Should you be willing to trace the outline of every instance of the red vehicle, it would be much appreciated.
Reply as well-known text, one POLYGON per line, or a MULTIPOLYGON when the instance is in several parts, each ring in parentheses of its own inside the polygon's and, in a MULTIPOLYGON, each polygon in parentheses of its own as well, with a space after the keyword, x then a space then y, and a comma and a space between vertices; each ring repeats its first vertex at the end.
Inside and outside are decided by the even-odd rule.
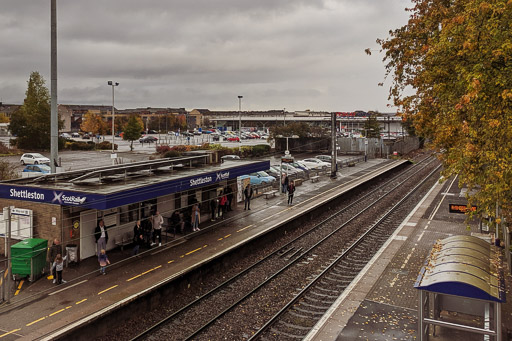
POLYGON ((240 140, 238 136, 233 136, 235 137, 231 137, 227 138, 227 141, 234 142, 240 142, 240 140))

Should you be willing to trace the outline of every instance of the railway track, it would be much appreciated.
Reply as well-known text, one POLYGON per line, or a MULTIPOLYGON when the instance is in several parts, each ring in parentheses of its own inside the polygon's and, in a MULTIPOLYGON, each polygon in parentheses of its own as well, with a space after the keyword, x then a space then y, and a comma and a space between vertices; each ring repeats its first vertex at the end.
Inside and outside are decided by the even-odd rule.
POLYGON ((238 339, 301 339, 321 317, 394 230, 397 221, 401 221, 399 213, 406 199, 418 191, 420 179, 428 178, 437 168, 437 162, 428 158, 355 200, 349 205, 337 210, 326 219, 315 224, 305 232, 265 257, 182 308, 175 311, 134 338, 151 340, 162 339, 215 339, 219 338, 238 339), (413 190, 403 190, 415 186, 413 190))

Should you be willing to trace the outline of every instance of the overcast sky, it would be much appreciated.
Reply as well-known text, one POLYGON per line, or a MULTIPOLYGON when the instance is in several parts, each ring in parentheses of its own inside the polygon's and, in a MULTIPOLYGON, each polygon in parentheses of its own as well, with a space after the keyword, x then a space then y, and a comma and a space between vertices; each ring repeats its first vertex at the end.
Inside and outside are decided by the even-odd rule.
MULTIPOLYGON (((58 34, 58 102, 62 104, 112 105, 112 96, 107 81, 112 80, 121 83, 115 90, 115 106, 121 109, 139 107, 162 107, 207 108, 213 110, 238 110, 238 95, 242 95, 242 110, 269 110, 273 109, 331 111, 378 110, 382 112, 392 112, 387 99, 389 82, 382 87, 377 84, 384 81, 384 66, 376 39, 387 37, 388 31, 404 25, 409 17, 404 8, 412 6, 409 0, 132 0, 107 0, 67 1, 57 0, 58 34), (370 57, 364 53, 365 47, 375 50, 370 57)), ((2 0, 0 14, 0 101, 19 105, 24 99, 28 77, 32 71, 40 71, 50 88, 50 0, 2 0)))

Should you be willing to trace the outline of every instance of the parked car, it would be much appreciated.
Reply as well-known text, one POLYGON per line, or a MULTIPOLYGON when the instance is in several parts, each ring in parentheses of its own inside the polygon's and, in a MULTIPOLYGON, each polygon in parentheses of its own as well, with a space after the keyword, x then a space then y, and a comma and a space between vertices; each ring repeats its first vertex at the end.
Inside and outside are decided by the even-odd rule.
POLYGON ((314 158, 308 158, 301 161, 301 162, 312 169, 317 170, 322 170, 322 169, 330 167, 330 164, 322 161, 318 159, 314 158))
POLYGON ((145 136, 139 139, 140 144, 141 143, 150 143, 155 142, 159 139, 158 138, 151 136, 145 136))
POLYGON ((225 161, 228 160, 240 160, 240 157, 237 155, 225 155, 220 158, 225 161))
POLYGON ((82 138, 83 139, 90 139, 90 134, 87 133, 83 135, 82 138))
POLYGON ((148 130, 148 134, 157 134, 159 133, 155 130, 148 130))
POLYGON ((240 138, 237 136, 232 136, 230 137, 229 138, 228 136, 227 141, 234 142, 240 142, 240 138))
POLYGON ((303 164, 302 165, 298 162, 291 162, 293 163, 289 163, 289 164, 297 169, 304 171, 305 174, 309 176, 310 170, 310 168, 303 164))
POLYGON ((65 139, 67 140, 70 140, 72 137, 70 134, 66 133, 62 133, 61 132, 60 137, 65 139))
MULTIPOLYGON (((332 156, 328 155, 317 155, 316 158, 329 164, 330 165, 332 160, 332 156)), ((338 159, 335 161, 340 165, 342 164, 342 160, 338 159)))
POLYGON ((282 173, 285 173, 289 175, 290 176, 298 178, 303 178, 306 176, 305 175, 304 171, 297 169, 289 164, 283 163, 280 168, 280 165, 275 165, 274 168, 275 166, 279 172, 280 169, 282 173))
POLYGON ((269 184, 277 180, 276 179, 276 178, 266 173, 267 172, 259 171, 261 172, 252 173, 248 175, 243 175, 239 178, 244 179, 249 178, 250 180, 251 185, 269 184))
POLYGON ((40 164, 35 164, 33 165, 27 165, 23 170, 23 172, 35 173, 46 174, 51 173, 51 167, 45 164, 38 165, 40 164))
POLYGON ((21 156, 20 160, 21 164, 25 165, 26 164, 48 164, 50 163, 50 159, 38 153, 26 153, 21 156))
POLYGON ((80 136, 81 135, 77 132, 73 132, 71 135, 72 138, 79 138, 80 136))
POLYGON ((277 180, 280 176, 280 175, 278 167, 271 166, 268 170, 264 171, 271 176, 275 177, 277 180))

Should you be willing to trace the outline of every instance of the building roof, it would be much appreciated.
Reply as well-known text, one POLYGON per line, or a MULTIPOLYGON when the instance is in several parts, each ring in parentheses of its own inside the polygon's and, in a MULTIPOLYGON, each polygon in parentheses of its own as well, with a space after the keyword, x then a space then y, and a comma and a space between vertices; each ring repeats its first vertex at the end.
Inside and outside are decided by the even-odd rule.
POLYGON ((0 182, 0 198, 55 204, 66 206, 76 206, 88 208, 105 209, 116 207, 151 199, 161 196, 185 191, 215 184, 224 180, 235 179, 239 176, 270 168, 270 161, 253 161, 241 160, 237 162, 227 162, 219 164, 207 164, 208 155, 196 155, 187 157, 160 159, 113 166, 44 175, 40 177, 9 180, 0 182))
POLYGON ((414 285, 417 289, 478 299, 500 302, 505 302, 505 292, 503 272, 500 267, 501 263, 500 252, 484 240, 471 236, 454 236, 437 241, 434 246, 414 285))

